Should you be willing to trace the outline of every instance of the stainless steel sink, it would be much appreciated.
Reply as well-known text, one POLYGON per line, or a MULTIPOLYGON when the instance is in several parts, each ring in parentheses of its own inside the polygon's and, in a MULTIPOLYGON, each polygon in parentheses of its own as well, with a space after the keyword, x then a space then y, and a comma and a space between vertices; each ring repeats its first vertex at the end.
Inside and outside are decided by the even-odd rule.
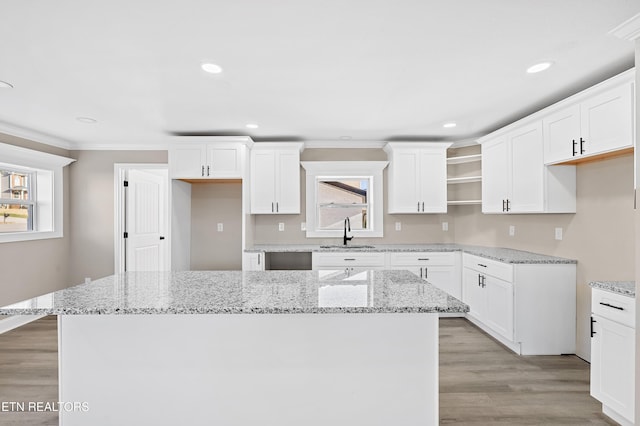
POLYGON ((320 248, 335 249, 357 249, 374 248, 374 246, 370 245, 321 245, 320 248))

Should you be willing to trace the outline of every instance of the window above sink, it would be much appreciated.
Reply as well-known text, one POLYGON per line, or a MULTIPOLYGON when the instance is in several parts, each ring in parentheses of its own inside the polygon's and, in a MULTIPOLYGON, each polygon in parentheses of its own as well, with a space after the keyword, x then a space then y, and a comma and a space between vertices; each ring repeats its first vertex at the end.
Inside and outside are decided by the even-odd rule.
POLYGON ((351 230, 349 235, 359 237, 383 237, 383 213, 382 172, 389 162, 383 161, 315 161, 313 162, 301 162, 302 167, 306 170, 306 205, 307 237, 343 237, 345 219, 349 218, 351 230))

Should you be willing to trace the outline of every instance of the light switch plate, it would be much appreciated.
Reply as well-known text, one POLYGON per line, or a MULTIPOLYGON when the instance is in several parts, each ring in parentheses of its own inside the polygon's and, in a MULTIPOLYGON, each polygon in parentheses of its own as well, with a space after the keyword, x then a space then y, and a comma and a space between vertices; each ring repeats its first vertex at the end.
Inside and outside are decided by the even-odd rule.
POLYGON ((401 222, 395 222, 395 230, 397 231, 401 231, 402 225, 401 227, 401 222))
POLYGON ((448 226, 448 222, 442 222, 442 230, 444 231, 448 231, 449 227, 448 226))
POLYGON ((279 223, 278 226, 278 230, 280 231, 284 231, 284 223, 279 223))
POLYGON ((515 227, 514 225, 510 225, 509 228, 509 234, 510 236, 514 236, 515 234, 515 227))
POLYGON ((217 231, 219 232, 223 232, 223 223, 217 223, 217 231))
POLYGON ((301 231, 306 231, 306 222, 301 222, 301 231))

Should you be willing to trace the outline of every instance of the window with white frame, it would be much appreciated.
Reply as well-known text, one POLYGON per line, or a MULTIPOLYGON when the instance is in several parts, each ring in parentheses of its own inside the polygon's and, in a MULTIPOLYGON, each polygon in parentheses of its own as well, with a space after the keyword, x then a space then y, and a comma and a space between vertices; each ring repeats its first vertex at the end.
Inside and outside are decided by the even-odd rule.
POLYGON ((0 243, 7 242, 62 237, 63 189, 62 181, 63 177, 62 168, 70 163, 72 159, 0 143, 0 206, 0 243))
POLYGON ((363 237, 383 237, 383 219, 382 172, 388 163, 384 161, 316 161, 301 163, 306 172, 306 195, 307 237, 341 237, 347 218, 350 223, 351 235, 363 237))

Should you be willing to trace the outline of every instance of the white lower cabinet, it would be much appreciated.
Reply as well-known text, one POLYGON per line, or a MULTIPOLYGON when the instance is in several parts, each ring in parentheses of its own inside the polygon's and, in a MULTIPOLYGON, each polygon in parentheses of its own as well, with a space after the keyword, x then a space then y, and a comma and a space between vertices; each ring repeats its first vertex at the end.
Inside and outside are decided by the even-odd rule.
POLYGON ((462 301, 468 304, 470 308, 467 318, 515 352, 522 355, 575 354, 576 276, 575 264, 509 264, 469 254, 463 253, 462 268, 463 286, 462 301))
POLYGON ((385 252, 379 252, 372 253, 368 252, 358 252, 354 253, 346 252, 312 252, 312 266, 313 270, 344 270, 349 274, 365 270, 372 270, 385 269, 385 252))
POLYGON ((635 329, 632 325, 635 318, 635 302, 633 298, 623 296, 597 289, 593 289, 592 293, 591 344, 591 395, 603 403, 603 412, 618 422, 624 425, 632 425, 634 416, 635 329))
POLYGON ((456 298, 461 298, 460 261, 460 252, 390 252, 389 259, 388 269, 404 269, 409 270, 425 280, 456 298))
POLYGON ((244 253, 243 258, 243 271, 261 271, 265 270, 265 252, 247 252, 249 253, 244 253))

